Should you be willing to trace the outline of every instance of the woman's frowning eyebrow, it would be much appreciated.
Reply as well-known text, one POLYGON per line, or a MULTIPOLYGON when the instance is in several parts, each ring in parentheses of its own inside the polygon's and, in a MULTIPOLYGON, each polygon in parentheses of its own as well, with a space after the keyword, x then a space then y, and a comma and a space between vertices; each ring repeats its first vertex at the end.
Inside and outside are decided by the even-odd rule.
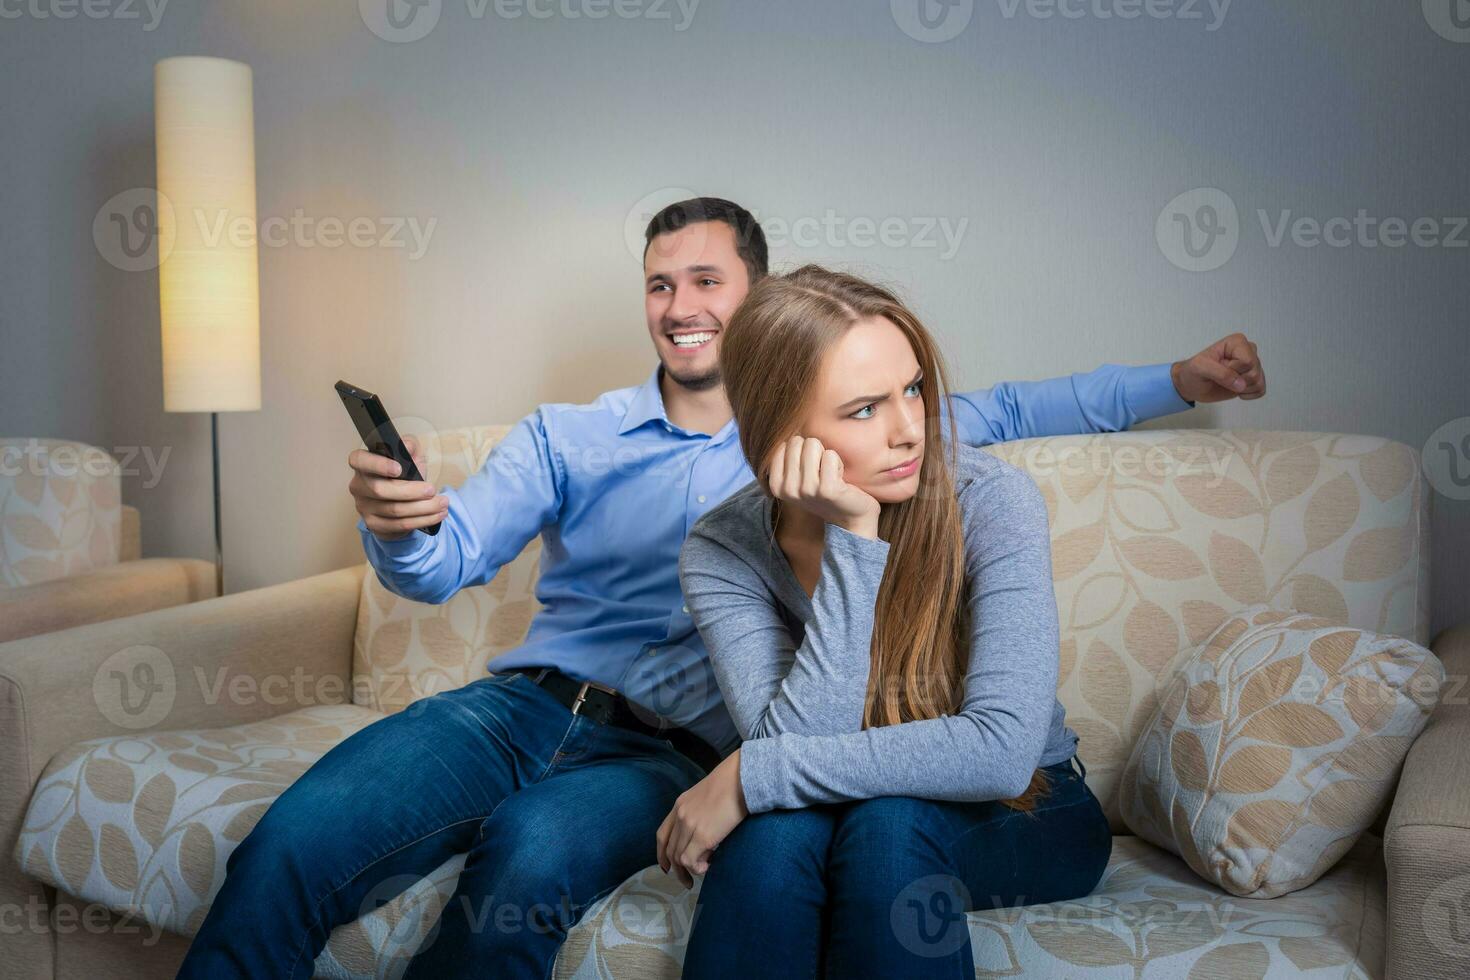
MULTIPOLYGON (((889 398, 889 394, 876 394, 859 396, 849 400, 838 406, 837 411, 842 411, 849 407, 881 402, 889 398)), ((923 375, 922 367, 905 387, 909 386, 921 380, 923 375)))

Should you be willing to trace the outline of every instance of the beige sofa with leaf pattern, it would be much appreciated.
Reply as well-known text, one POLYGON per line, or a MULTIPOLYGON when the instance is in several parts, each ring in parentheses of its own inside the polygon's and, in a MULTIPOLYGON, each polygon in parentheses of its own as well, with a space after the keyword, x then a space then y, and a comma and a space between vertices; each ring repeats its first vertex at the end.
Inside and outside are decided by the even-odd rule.
POLYGON ((214 564, 196 559, 164 558, 142 559, 139 511, 120 502, 120 467, 116 459, 98 447, 65 440, 30 438, 0 438, 0 641, 21 638, 216 596, 214 564))
MULTIPOLYGON (((970 914, 977 976, 1158 977, 1298 976, 1434 978, 1470 976, 1470 710, 1465 704, 1470 628, 1447 631, 1432 644, 1448 675, 1442 700, 1412 748, 1374 826, 1315 884, 1275 899, 1242 899, 1204 882, 1179 858, 1134 836, 1118 817, 1118 777, 1172 667, 1238 608, 1260 602, 1428 644, 1429 492, 1412 448, 1382 439, 1350 435, 1233 430, 1155 430, 1013 442, 990 450, 1029 472, 1043 490, 1052 523, 1054 570, 1063 640, 1058 691, 1116 835, 1110 866, 1094 894, 1078 901, 970 914)), ((493 579, 438 606, 408 602, 384 590, 366 564, 259 590, 0 645, 0 724, 8 751, 0 761, 0 827, 8 854, 0 873, 0 906, 40 909, 21 929, 5 929, 6 977, 170 977, 221 880, 227 855, 285 787, 342 738, 422 696, 479 678, 490 660, 521 640, 533 612, 539 541, 493 579)), ((558 977, 677 977, 695 898, 651 866, 588 910, 561 950, 558 977)), ((463 858, 457 856, 369 915, 335 930, 316 967, 319 977, 396 976, 453 889, 463 858)), ((479 466, 505 426, 448 431, 430 448, 430 480, 455 486, 479 466)))

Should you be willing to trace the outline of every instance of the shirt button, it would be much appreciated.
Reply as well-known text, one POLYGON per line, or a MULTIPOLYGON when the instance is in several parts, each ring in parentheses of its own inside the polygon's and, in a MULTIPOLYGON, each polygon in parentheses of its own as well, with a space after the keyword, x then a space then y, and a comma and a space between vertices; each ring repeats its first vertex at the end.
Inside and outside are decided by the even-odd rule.
POLYGON ((681 605, 681 611, 687 615, 689 611, 687 605, 681 605))
POLYGON ((658 652, 657 648, 653 648, 648 651, 648 655, 653 656, 658 652))
POLYGON ((704 503, 706 500, 706 495, 699 495, 696 500, 700 503, 704 503))

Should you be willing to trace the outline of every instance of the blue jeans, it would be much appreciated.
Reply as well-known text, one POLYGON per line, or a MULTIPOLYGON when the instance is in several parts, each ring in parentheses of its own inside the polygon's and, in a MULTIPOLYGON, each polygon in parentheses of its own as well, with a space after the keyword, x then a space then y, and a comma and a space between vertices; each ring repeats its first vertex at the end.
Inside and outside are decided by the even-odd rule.
POLYGON ((975 973, 965 911, 1069 900, 1090 894, 1106 868, 1112 837, 1101 806, 1072 764, 1075 758, 1048 767, 1052 789, 1029 816, 994 801, 971 803, 896 797, 758 813, 747 818, 716 848, 705 874, 684 963, 684 978, 927 977, 973 978, 975 973))
POLYGON ((373 910, 456 854, 468 852, 455 894, 406 970, 408 979, 477 976, 547 978, 568 931, 592 903, 656 860, 656 831, 679 795, 705 775, 701 768, 661 739, 576 716, 522 673, 491 674, 464 687, 434 695, 360 730, 329 751, 280 796, 228 859, 225 880, 184 960, 179 978, 307 978, 332 929, 373 910))

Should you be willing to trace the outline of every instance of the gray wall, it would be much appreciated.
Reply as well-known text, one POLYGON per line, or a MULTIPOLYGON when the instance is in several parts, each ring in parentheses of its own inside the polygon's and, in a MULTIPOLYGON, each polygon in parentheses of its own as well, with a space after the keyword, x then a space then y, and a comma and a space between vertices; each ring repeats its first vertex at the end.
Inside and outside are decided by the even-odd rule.
MULTIPOLYGON (((0 7, 1 116, 0 433, 78 438, 116 451, 169 452, 156 485, 142 459, 123 496, 142 509, 146 554, 212 556, 208 416, 162 413, 156 273, 115 269, 92 239, 93 219, 114 194, 153 184, 151 64, 171 54, 217 54, 254 66, 259 216, 434 221, 427 248, 325 247, 308 230, 286 244, 260 247, 264 409, 221 417, 228 585, 235 592, 360 561, 344 458, 357 440, 330 387, 341 376, 383 392, 390 411, 441 426, 515 420, 541 400, 576 401, 643 379, 653 362, 642 321, 639 267, 624 241, 628 218, 682 188, 736 198, 769 222, 816 231, 777 235, 776 264, 829 261, 894 282, 944 336, 963 387, 1181 357, 1238 328, 1259 341, 1271 384, 1266 400, 1196 409, 1165 424, 1332 430, 1388 436, 1418 447, 1443 423, 1470 415, 1467 248, 1271 245, 1258 216, 1445 218, 1470 214, 1465 162, 1470 155, 1470 46, 1437 33, 1419 2, 1236 3, 1100 0, 1053 5, 959 0, 930 42, 910 0, 779 2, 660 0, 536 0, 534 18, 521 0, 426 0, 408 41, 385 41, 369 29, 375 1, 168 4, 157 19, 141 1, 76 11, 57 0, 0 7), (1202 186, 1222 189, 1240 213, 1235 254, 1213 272, 1181 270, 1156 239, 1155 222, 1176 195, 1202 186), (955 249, 925 245, 924 218, 967 223, 955 249), (869 244, 852 219, 891 220, 888 244, 869 244)), ((1435 627, 1470 618, 1470 502, 1435 496, 1435 627)))

